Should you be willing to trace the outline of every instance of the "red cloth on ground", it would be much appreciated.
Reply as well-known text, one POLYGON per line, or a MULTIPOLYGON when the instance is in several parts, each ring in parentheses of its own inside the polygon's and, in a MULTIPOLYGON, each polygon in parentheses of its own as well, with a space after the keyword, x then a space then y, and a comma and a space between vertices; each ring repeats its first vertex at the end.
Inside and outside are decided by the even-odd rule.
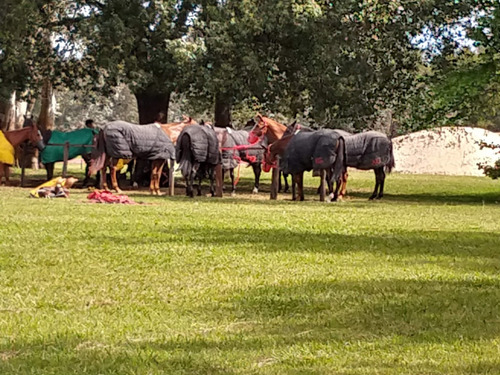
POLYGON ((109 203, 116 204, 114 203, 123 204, 136 204, 136 202, 131 199, 126 195, 121 195, 113 194, 112 192, 103 190, 104 191, 96 190, 87 196, 87 199, 94 203, 109 203))

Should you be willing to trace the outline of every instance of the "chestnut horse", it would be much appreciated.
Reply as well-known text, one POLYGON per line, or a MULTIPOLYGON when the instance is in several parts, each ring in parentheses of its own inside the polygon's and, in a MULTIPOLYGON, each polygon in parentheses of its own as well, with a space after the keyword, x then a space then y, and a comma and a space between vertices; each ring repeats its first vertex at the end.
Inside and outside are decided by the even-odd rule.
MULTIPOLYGON (((283 125, 272 119, 267 117, 262 116, 262 115, 258 113, 256 117, 257 121, 253 120, 250 121, 249 124, 253 123, 253 126, 249 134, 248 141, 252 144, 259 142, 270 145, 277 141, 281 139, 287 130, 287 126, 283 125)), ((288 175, 283 174, 283 178, 285 183, 284 190, 286 193, 289 189, 289 185, 287 179, 288 175)), ((279 190, 280 192, 282 187, 281 182, 281 177, 279 180, 279 190)), ((281 170, 279 174, 282 174, 281 170)))
POLYGON ((169 137, 173 143, 175 145, 180 134, 185 127, 191 125, 197 124, 197 122, 190 117, 183 115, 183 121, 179 122, 165 124, 161 124, 161 127, 163 130, 169 137))
MULTIPOLYGON (((25 141, 28 141, 42 151, 45 147, 41 133, 38 128, 36 124, 31 120, 26 120, 25 124, 28 126, 18 130, 4 132, 5 137, 10 144, 15 148, 25 141)), ((2 177, 5 176, 5 184, 8 185, 9 183, 10 171, 10 165, 2 163, 0 163, 0 182, 2 181, 2 177)))

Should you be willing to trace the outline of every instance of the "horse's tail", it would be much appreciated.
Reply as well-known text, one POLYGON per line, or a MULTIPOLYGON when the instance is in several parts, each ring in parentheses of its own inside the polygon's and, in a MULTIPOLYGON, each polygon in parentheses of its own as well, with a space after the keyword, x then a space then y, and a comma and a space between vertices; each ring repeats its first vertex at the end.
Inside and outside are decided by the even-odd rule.
POLYGON ((336 158, 334 163, 332 167, 332 175, 331 180, 336 181, 343 177, 347 170, 347 157, 346 152, 345 141, 343 137, 339 137, 338 139, 336 153, 336 158))
POLYGON ((89 175, 95 174, 103 168, 105 164, 106 158, 106 152, 104 131, 100 130, 98 134, 94 136, 93 144, 94 146, 91 153, 91 157, 89 171, 89 175))
POLYGON ((176 159, 182 174, 187 180, 193 168, 193 154, 191 148, 191 139, 189 134, 183 134, 181 139, 177 141, 176 159))
POLYGON ((389 161, 386 165, 385 167, 385 171, 388 173, 391 173, 393 168, 395 167, 395 160, 393 150, 393 145, 392 140, 389 140, 390 144, 389 145, 389 161))

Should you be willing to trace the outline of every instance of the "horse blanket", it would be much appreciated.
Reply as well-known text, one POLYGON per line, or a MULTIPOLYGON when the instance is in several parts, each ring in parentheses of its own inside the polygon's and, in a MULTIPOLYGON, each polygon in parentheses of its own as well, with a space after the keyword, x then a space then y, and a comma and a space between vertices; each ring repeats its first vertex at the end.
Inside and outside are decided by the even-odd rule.
POLYGON ((15 164, 14 163, 15 152, 14 148, 10 142, 7 139, 2 131, 0 131, 0 163, 11 165, 15 164))
MULTIPOLYGON (((86 128, 70 132, 52 131, 47 147, 41 152, 41 161, 45 164, 57 162, 64 160, 64 146, 50 146, 50 144, 63 144, 68 141, 70 145, 92 145, 94 136, 98 130, 86 128)), ((72 159, 80 155, 91 153, 91 148, 81 147, 69 147, 69 159, 72 159)))
POLYGON ((155 124, 145 125, 137 125, 121 121, 115 121, 106 125, 103 130, 106 143, 106 154, 112 158, 121 159, 132 159, 137 158, 151 160, 157 160, 159 159, 166 160, 175 158, 175 147, 170 139, 160 126, 155 124))
POLYGON ((392 152, 392 144, 389 138, 382 133, 374 131, 369 131, 367 132, 355 134, 345 138, 347 161, 347 166, 363 170, 373 169, 384 166, 390 163, 392 152))
POLYGON ((190 139, 191 149, 194 161, 200 163, 206 163, 214 165, 218 164, 220 160, 218 141, 215 131, 209 126, 197 124, 185 127, 179 136, 176 146, 176 160, 178 163, 181 161, 183 152, 183 142, 178 141, 183 139, 184 135, 188 135, 190 139))
MULTIPOLYGON (((245 149, 243 148, 231 150, 222 150, 222 161, 223 169, 227 170, 236 168, 239 164, 240 160, 250 164, 261 162, 264 154, 264 148, 260 149, 256 149, 257 144, 250 149, 245 149)), ((250 146, 250 142, 248 140, 249 132, 244 130, 237 130, 227 129, 227 136, 221 148, 234 148, 238 146, 250 146)))
POLYGON ((345 162, 345 155, 343 147, 338 154, 337 149, 339 139, 343 146, 344 139, 339 134, 332 130, 326 129, 312 132, 299 132, 291 139, 285 151, 282 161, 282 169, 285 174, 295 174, 314 169, 322 169, 334 167, 334 177, 339 176, 342 171, 338 169, 343 166, 345 162))

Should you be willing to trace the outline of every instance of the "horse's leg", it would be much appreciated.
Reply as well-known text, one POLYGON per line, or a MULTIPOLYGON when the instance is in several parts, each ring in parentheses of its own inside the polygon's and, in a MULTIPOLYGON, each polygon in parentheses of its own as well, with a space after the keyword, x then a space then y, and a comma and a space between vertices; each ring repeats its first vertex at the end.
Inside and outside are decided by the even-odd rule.
POLYGON ((156 178, 157 166, 156 160, 152 162, 151 174, 150 175, 150 191, 151 195, 154 195, 155 193, 156 178))
POLYGON ((186 185, 187 192, 187 196, 193 198, 194 196, 193 190, 193 186, 195 174, 195 172, 191 170, 189 173, 188 178, 186 182, 187 186, 186 185))
POLYGON ((380 179, 378 170, 379 168, 375 169, 374 170, 376 181, 375 188, 371 196, 370 196, 369 200, 372 200, 376 198, 377 197, 380 183, 380 179))
POLYGON ((155 188, 157 195, 161 195, 160 186, 161 182, 161 178, 164 166, 167 161, 165 160, 159 160, 158 164, 159 164, 157 169, 156 182, 155 188))
POLYGON ((299 185, 298 189, 300 197, 300 201, 304 201, 305 200, 304 196, 303 179, 304 174, 302 173, 300 173, 299 176, 299 185))
POLYGON ((254 172, 255 180, 254 184, 254 188, 252 192, 253 194, 257 194, 259 191, 260 177, 262 169, 261 163, 253 163, 252 166, 254 172))
POLYGON ((111 165, 111 172, 110 170, 112 186, 115 191, 119 194, 123 193, 122 192, 118 185, 117 178, 117 167, 118 159, 115 160, 114 159, 111 165))
MULTIPOLYGON (((339 192, 342 186, 342 176, 338 176, 340 177, 335 181, 336 185, 335 191, 333 191, 330 194, 331 198, 331 201, 335 202, 336 201, 339 199, 339 192)), ((332 191, 333 190, 333 181, 331 183, 332 187, 332 191)))
POLYGON ((377 198, 377 199, 381 199, 383 197, 384 193, 384 187, 386 174, 384 170, 384 166, 379 169, 379 184, 380 184, 379 188, 379 192, 377 198))
POLYGON ((106 171, 107 173, 107 167, 111 161, 111 159, 106 158, 104 165, 101 170, 100 178, 99 183, 99 188, 102 190, 109 190, 107 182, 107 176, 106 171))
POLYGON ((346 190, 348 177, 348 173, 347 171, 343 174, 342 175, 342 181, 341 179, 342 186, 340 192, 340 196, 344 197, 346 194, 346 190))
POLYGON ((231 192, 231 196, 235 196, 236 195, 236 191, 234 175, 234 168, 231 168, 229 171, 231 181, 231 185, 232 189, 231 192))
MULTIPOLYGON (((214 167, 210 167, 209 170, 210 188, 210 192, 212 197, 216 196, 215 195, 215 169, 214 167)), ((233 175, 234 177, 234 174, 233 175)))
MULTIPOLYGON (((10 176, 11 170, 10 165, 4 164, 4 171, 5 181, 5 185, 8 186, 10 185, 10 176)), ((1 183, 1 179, 0 177, 0 181, 1 183)))
POLYGON ((151 195, 157 194, 156 193, 156 178, 158 165, 157 160, 152 161, 152 165, 150 177, 150 191, 151 195))
POLYGON ((199 178, 198 184, 197 191, 197 196, 201 196, 202 194, 201 187, 203 178, 203 174, 199 172, 201 171, 198 169, 198 180, 199 178))
POLYGON ((7 185, 7 179, 6 174, 5 172, 4 174, 5 169, 5 167, 6 165, 0 162, 0 185, 2 185, 2 180, 4 175, 5 174, 5 184, 7 187, 8 183, 7 185))
POLYGON ((279 172, 278 187, 278 192, 281 192, 282 190, 282 183, 281 179, 283 175, 283 172, 281 171, 279 172))
POLYGON ((300 194, 300 190, 298 191, 296 191, 296 189, 298 190, 299 184, 299 178, 300 178, 299 174, 292 174, 292 180, 291 178, 292 188, 292 200, 294 201, 298 200, 298 195, 296 194, 300 194))
POLYGON ((289 190, 288 178, 288 174, 283 174, 285 186, 284 187, 284 193, 288 192, 289 190))

